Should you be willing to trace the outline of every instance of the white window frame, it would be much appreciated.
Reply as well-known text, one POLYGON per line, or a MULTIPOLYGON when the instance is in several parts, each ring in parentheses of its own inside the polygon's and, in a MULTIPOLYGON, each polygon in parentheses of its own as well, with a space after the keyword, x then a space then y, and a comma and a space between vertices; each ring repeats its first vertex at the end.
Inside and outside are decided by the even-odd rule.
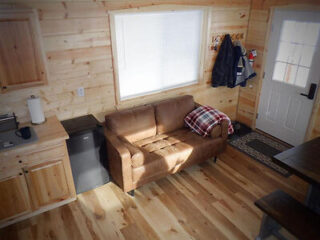
POLYGON ((109 12, 109 16, 111 36, 111 42, 113 59, 114 77, 115 96, 116 100, 116 104, 144 96, 152 95, 191 86, 194 85, 199 85, 204 82, 205 63, 205 54, 208 47, 209 39, 211 16, 210 7, 204 6, 168 5, 159 5, 157 6, 143 7, 139 8, 135 8, 120 10, 114 10, 109 12), (175 11, 182 11, 185 10, 203 10, 202 20, 201 39, 199 55, 199 65, 198 78, 196 82, 188 83, 179 85, 150 92, 139 94, 121 99, 120 96, 119 71, 118 65, 117 50, 117 45, 115 33, 116 32, 115 25, 115 17, 117 14, 130 13, 148 12, 175 11))

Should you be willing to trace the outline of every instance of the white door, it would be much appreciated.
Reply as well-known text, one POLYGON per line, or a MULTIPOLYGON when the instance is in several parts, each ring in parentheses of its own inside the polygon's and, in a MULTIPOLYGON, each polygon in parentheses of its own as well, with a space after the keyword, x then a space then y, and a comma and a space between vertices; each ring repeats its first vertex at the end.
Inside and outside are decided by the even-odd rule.
POLYGON ((257 128, 269 134, 295 146, 302 143, 304 139, 311 114, 315 97, 311 99, 300 94, 308 94, 312 83, 319 85, 320 73, 320 41, 319 37, 320 27, 320 13, 316 11, 303 11, 276 9, 274 13, 268 48, 268 53, 258 112, 258 117, 256 123, 257 128))

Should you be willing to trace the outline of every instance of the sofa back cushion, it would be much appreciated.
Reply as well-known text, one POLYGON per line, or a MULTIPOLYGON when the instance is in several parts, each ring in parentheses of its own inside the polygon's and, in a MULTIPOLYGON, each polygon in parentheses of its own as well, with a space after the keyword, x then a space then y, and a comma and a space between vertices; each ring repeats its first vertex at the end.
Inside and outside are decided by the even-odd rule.
POLYGON ((153 106, 149 105, 141 106, 129 109, 118 111, 105 116, 106 126, 117 135, 124 137, 127 141, 132 142, 138 141, 145 138, 151 137, 156 135, 156 126, 154 110, 153 106))
POLYGON ((157 127, 157 133, 160 134, 170 132, 178 129, 184 127, 184 117, 195 108, 195 104, 192 96, 188 95, 162 101, 154 104, 157 127))

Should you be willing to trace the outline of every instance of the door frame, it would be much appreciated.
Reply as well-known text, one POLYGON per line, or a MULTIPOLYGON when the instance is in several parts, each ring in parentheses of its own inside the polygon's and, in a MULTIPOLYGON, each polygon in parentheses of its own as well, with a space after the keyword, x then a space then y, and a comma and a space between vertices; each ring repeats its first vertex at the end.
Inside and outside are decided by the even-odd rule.
MULTIPOLYGON (((263 57, 261 65, 261 70, 258 76, 258 88, 256 96, 256 100, 254 110, 254 115, 252 116, 257 116, 258 112, 261 94, 262 89, 262 85, 264 78, 264 74, 266 66, 268 50, 269 48, 269 43, 272 25, 272 22, 274 15, 275 8, 276 9, 299 10, 320 11, 320 6, 308 5, 302 4, 304 5, 294 5, 280 6, 276 6, 270 7, 269 15, 268 18, 266 38, 263 51, 263 57)), ((317 115, 317 111, 320 111, 320 82, 319 82, 317 90, 315 99, 313 103, 312 111, 310 116, 309 121, 305 135, 304 140, 305 141, 311 140, 313 127, 314 127, 317 115)), ((252 129, 256 129, 256 117, 254 117, 252 123, 252 129)))

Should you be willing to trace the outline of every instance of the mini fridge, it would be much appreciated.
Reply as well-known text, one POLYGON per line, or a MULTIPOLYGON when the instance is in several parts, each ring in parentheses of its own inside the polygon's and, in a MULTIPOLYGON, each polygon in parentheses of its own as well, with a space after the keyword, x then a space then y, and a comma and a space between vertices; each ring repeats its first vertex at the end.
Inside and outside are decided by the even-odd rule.
POLYGON ((108 172, 107 156, 106 151, 106 144, 102 125, 95 119, 93 115, 88 115, 63 121, 62 124, 69 135, 69 139, 67 141, 67 145, 72 171, 75 186, 77 194, 90 190, 105 184, 110 180, 108 172))

